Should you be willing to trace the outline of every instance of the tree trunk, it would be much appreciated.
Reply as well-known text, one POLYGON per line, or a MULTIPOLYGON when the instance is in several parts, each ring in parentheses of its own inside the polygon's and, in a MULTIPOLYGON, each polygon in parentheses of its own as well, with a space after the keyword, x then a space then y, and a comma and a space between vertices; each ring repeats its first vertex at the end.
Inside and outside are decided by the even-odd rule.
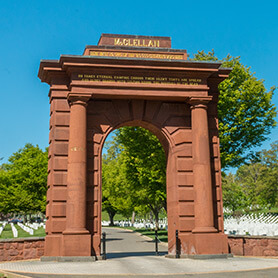
POLYGON ((110 221, 109 226, 114 226, 114 224, 113 219, 116 213, 113 211, 108 211, 109 219, 110 221))
POLYGON ((153 223, 153 214, 152 209, 149 214, 149 218, 151 223, 153 223))
POLYGON ((135 211, 132 212, 132 216, 131 223, 133 227, 135 220, 135 211))
POLYGON ((155 222, 156 230, 159 230, 159 212, 157 209, 154 213, 155 218, 155 222))
POLYGON ((163 201, 163 206, 165 210, 165 211, 167 215, 167 200, 165 199, 164 203, 163 201))

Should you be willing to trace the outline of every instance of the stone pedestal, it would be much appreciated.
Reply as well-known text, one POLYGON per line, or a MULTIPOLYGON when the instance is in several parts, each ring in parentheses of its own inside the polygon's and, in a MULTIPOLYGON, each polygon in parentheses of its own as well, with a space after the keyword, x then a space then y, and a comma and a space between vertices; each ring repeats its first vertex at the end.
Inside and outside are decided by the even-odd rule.
POLYGON ((201 255, 210 254, 228 254, 228 244, 226 235, 218 232, 214 225, 213 200, 211 169, 211 162, 208 121, 207 110, 207 105, 211 98, 212 97, 206 97, 204 98, 191 98, 190 102, 191 106, 192 132, 192 144, 194 185, 195 197, 194 205, 195 209, 195 226, 192 233, 191 245, 194 247, 186 251, 191 255, 197 254, 201 255))
POLYGON ((193 164, 194 185, 195 193, 195 227, 192 232, 195 233, 214 233, 218 231, 214 228, 213 209, 212 188, 211 175, 211 166, 209 144, 209 135, 207 111, 207 104, 211 98, 207 97, 205 98, 191 98, 190 102, 191 106, 192 134, 193 139, 192 142, 193 164))
POLYGON ((199 233, 193 235, 195 244, 195 254, 203 255, 208 254, 213 255, 224 254, 228 254, 228 242, 227 235, 218 233, 199 233))
POLYGON ((63 256, 91 256, 91 236, 88 231, 83 234, 76 234, 78 233, 70 234, 66 234, 66 232, 63 233, 63 256))
POLYGON ((69 99, 71 108, 70 111, 70 127, 69 138, 68 161, 67 192, 67 201, 66 212, 67 216, 66 221, 66 229, 63 233, 63 256, 91 256, 91 236, 86 228, 86 150, 86 108, 87 102, 81 97, 69 99))

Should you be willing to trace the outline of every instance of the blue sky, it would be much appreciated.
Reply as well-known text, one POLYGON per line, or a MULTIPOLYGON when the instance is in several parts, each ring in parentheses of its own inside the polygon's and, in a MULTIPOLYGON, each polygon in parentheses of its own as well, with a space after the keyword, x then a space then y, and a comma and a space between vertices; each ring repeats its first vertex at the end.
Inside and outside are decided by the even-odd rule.
MULTIPOLYGON (((1 97, 0 106, 1 131, 0 142, 0 157, 4 157, 4 162, 14 152, 29 142, 44 148, 48 145, 49 107, 48 94, 49 86, 40 82, 37 76, 39 65, 41 59, 58 59, 61 54, 82 55, 85 45, 93 45, 97 43, 101 33, 129 34, 161 36, 172 36, 172 48, 186 49, 191 56, 199 50, 209 51, 213 48, 217 56, 221 58, 229 54, 233 56, 241 56, 241 61, 246 65, 250 66, 257 78, 265 80, 265 85, 268 89, 274 85, 278 86, 278 73, 277 69, 278 55, 278 22, 277 18, 278 2, 274 1, 143 1, 50 1, 24 1, 1 1, 0 10, 0 93, 1 97)), ((278 138, 278 128, 275 128, 262 147, 267 149, 270 143, 278 138)), ((277 91, 272 102, 278 105, 277 91)))

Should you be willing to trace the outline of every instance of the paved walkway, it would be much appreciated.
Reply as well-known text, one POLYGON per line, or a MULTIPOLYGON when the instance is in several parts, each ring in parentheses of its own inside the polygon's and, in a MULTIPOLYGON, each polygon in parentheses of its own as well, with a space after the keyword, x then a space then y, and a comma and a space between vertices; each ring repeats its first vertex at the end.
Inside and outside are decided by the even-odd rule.
POLYGON ((168 248, 164 245, 159 245, 162 256, 155 256, 154 249, 154 242, 148 240, 144 237, 126 230, 111 228, 105 228, 107 235, 107 261, 85 262, 42 262, 38 260, 27 261, 7 262, 0 263, 0 270, 7 271, 23 275, 25 277, 35 277, 39 278, 48 277, 88 277, 131 277, 135 278, 148 277, 188 277, 213 278, 232 277, 239 278, 244 277, 248 278, 271 277, 278 277, 278 259, 241 257, 237 257, 226 259, 199 260, 185 259, 173 259, 165 258, 164 255, 168 248))

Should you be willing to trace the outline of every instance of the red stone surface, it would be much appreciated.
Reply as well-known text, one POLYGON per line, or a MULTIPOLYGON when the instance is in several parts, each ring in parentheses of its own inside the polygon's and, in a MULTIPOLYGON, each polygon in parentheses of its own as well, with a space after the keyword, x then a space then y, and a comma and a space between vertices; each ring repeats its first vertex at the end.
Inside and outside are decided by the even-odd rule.
POLYGON ((127 35, 102 34, 97 46, 86 46, 83 55, 87 56, 102 57, 126 58, 143 59, 151 59, 186 60, 187 58, 187 54, 186 50, 181 50, 171 49, 171 38, 169 37, 145 36, 127 35))
POLYGON ((36 238, 30 239, 31 238, 21 239, 1 240, 0 243, 0 261, 13 261, 18 260, 37 259, 44 255, 44 245, 45 241, 44 238, 39 238, 41 239, 36 238))
POLYGON ((278 256, 278 237, 270 237, 243 236, 245 237, 237 236, 229 236, 228 240, 230 252, 234 254, 234 255, 249 256, 278 256))
POLYGON ((110 46, 137 47, 144 47, 171 48, 171 38, 169 37, 144 36, 128 35, 106 34, 102 34, 99 40, 98 45, 110 46))
MULTIPOLYGON (((108 58, 81 56, 61 56, 60 61, 41 61, 39 77, 50 85, 50 101, 49 170, 47 204, 47 219, 45 256, 81 256, 100 255, 101 231, 101 153, 105 139, 111 131, 125 125, 143 127, 155 134, 163 145, 167 158, 167 194, 169 254, 175 254, 175 230, 179 231, 182 254, 212 254, 227 253, 228 247, 227 238, 223 233, 223 222, 220 155, 219 148, 217 109, 218 93, 217 85, 228 76, 230 70, 220 69, 220 63, 205 63, 186 61, 108 58), (84 250, 78 249, 78 242, 82 243, 84 250)), ((160 54, 159 48, 153 52, 160 54)))
MULTIPOLYGON (((228 236, 229 249, 229 253, 236 255, 243 256, 278 256, 278 237, 250 237, 246 236, 242 237, 238 236, 228 236)), ((44 255, 47 251, 45 249, 45 240, 42 238, 38 239, 36 238, 32 239, 23 239, 1 240, 0 243, 0 261, 10 261, 31 259, 35 259, 39 258, 44 255)), ((184 253, 197 254, 196 246, 203 244, 202 238, 198 238, 199 243, 194 246, 194 240, 190 234, 187 235, 185 234, 182 239, 182 249, 184 253)), ((209 244, 219 246, 217 247, 221 249, 220 243, 225 241, 218 242, 219 237, 212 234, 208 237, 204 235, 204 241, 209 240, 209 244)), ((58 250, 59 248, 59 244, 56 245, 57 257, 59 254, 58 250)), ((53 257, 55 254, 52 249, 53 257)))

